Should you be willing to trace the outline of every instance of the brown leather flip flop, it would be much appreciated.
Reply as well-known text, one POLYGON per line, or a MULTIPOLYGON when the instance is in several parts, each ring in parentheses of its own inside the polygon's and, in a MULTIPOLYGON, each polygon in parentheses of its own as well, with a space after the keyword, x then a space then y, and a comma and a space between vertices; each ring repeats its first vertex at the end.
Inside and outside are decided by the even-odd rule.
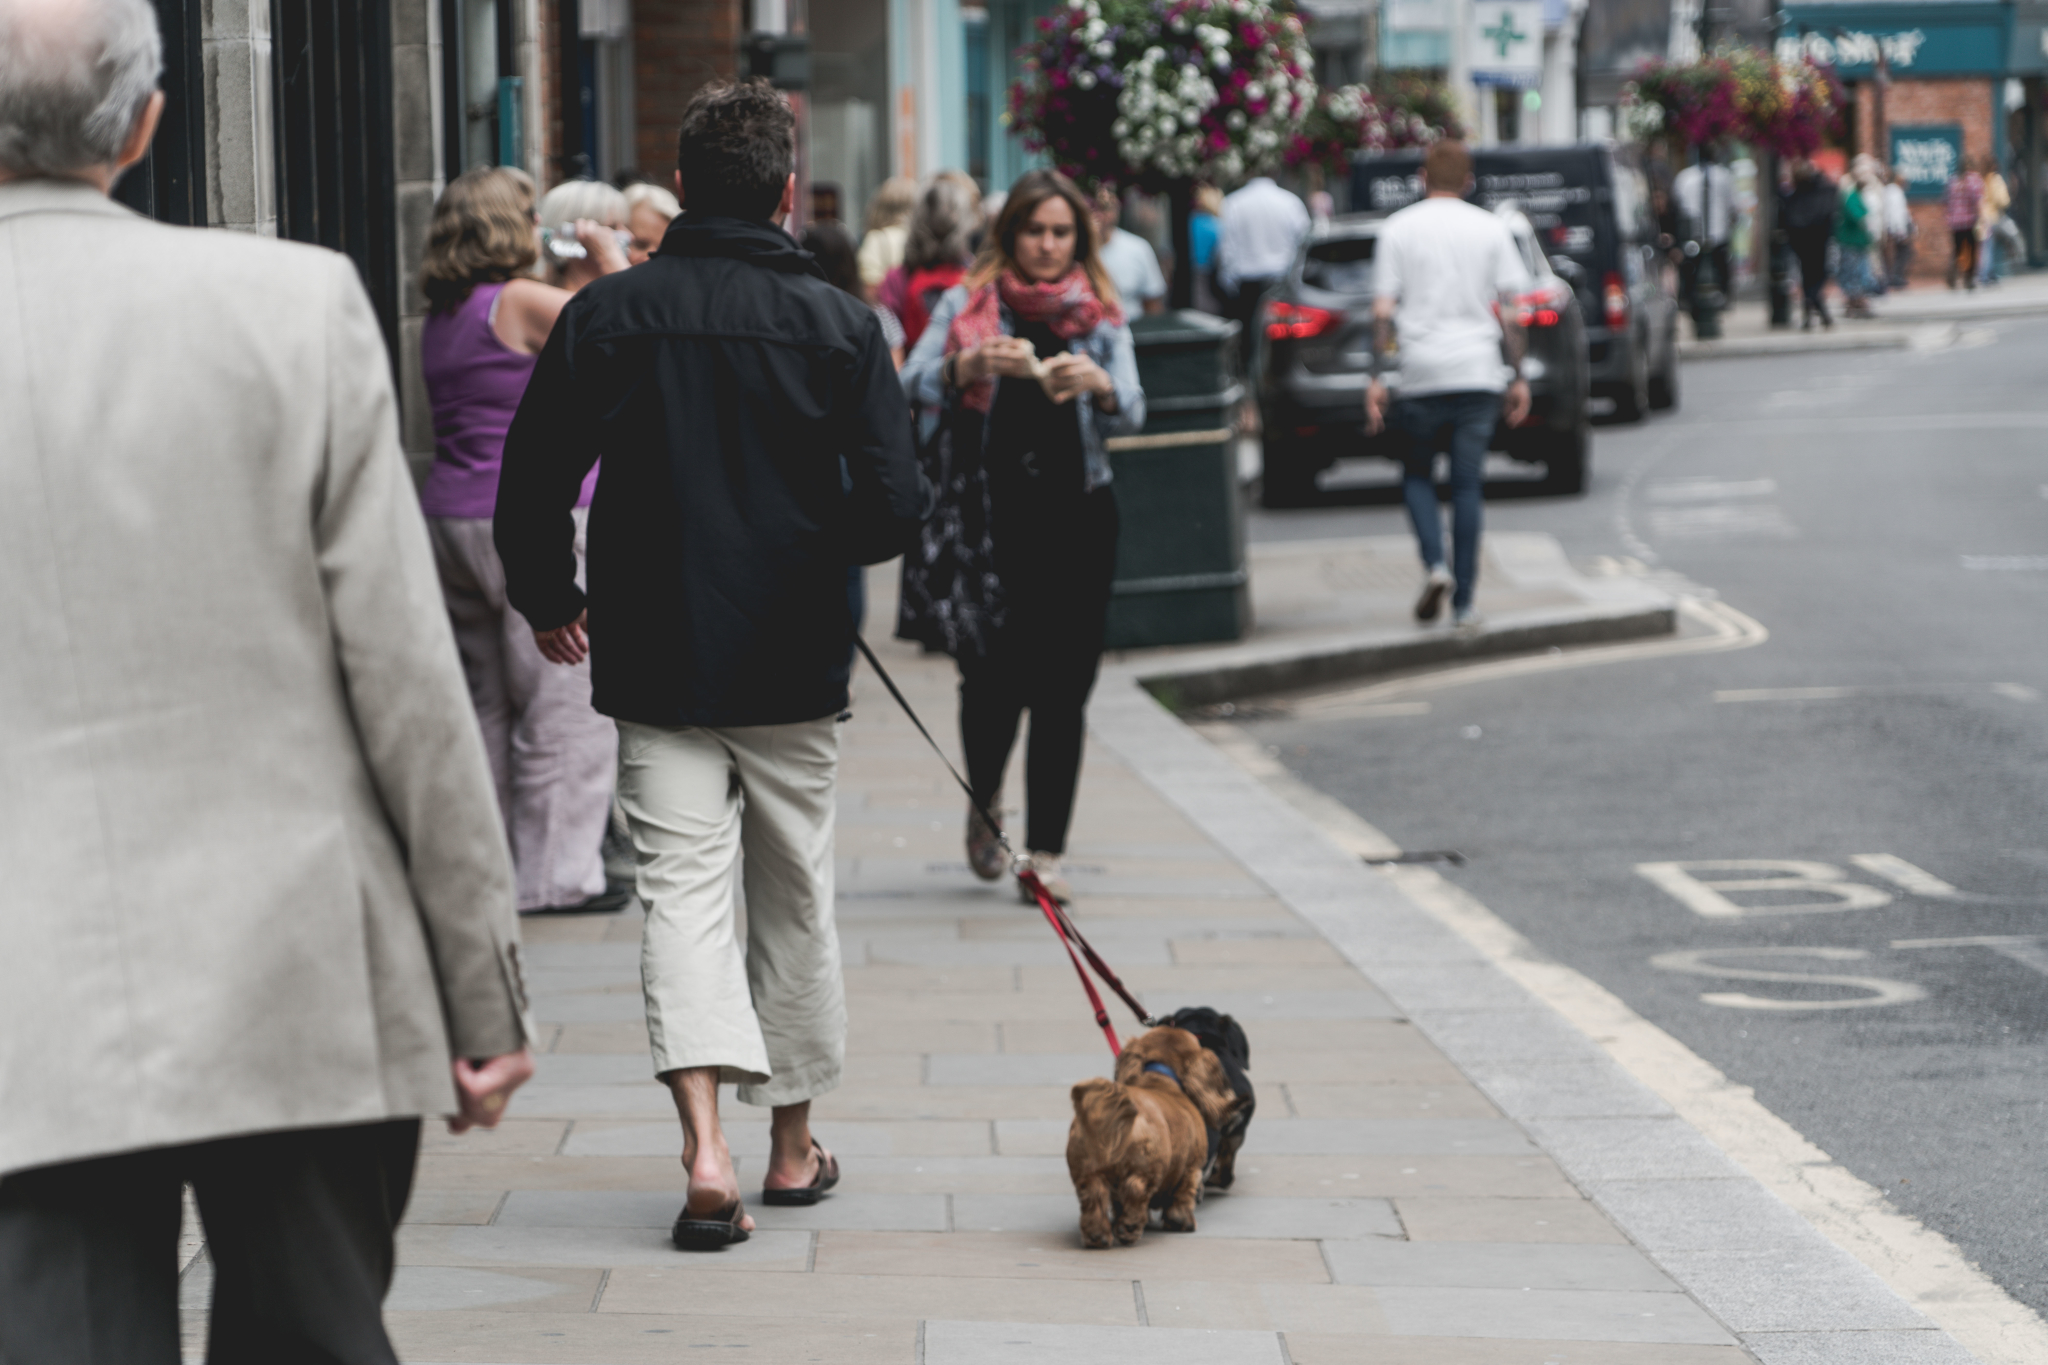
POLYGON ((822 1195, 838 1183, 840 1173, 836 1158, 829 1154, 813 1137, 812 1148, 818 1159, 818 1169, 813 1181, 805 1187, 775 1189, 763 1187, 762 1196, 764 1204, 775 1206, 806 1206, 816 1204, 822 1195))
POLYGON ((743 1201, 737 1199, 710 1218, 691 1218, 686 1207, 672 1226, 672 1241, 679 1250, 692 1251, 720 1250, 729 1245, 747 1241, 751 1233, 742 1226, 745 1215, 743 1201))

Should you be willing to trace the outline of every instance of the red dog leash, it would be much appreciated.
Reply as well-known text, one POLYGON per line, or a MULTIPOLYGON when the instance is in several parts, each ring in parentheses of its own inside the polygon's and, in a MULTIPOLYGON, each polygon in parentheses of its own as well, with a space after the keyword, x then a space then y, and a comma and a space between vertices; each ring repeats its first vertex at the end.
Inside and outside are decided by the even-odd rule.
POLYGON ((1150 1027, 1156 1022, 1079 931, 1066 911, 1051 895, 1026 859, 1017 854, 991 813, 975 798, 972 788, 945 753, 864 639, 856 634, 855 641, 863 657, 968 798, 971 806, 1010 856, 1015 875, 1032 894, 1066 950, 1091 1005, 1097 1026, 1101 1028, 1114 1055, 1122 1052, 1121 1044, 1098 990, 1083 966, 1083 959, 1134 1013, 1141 1024, 1150 1027))

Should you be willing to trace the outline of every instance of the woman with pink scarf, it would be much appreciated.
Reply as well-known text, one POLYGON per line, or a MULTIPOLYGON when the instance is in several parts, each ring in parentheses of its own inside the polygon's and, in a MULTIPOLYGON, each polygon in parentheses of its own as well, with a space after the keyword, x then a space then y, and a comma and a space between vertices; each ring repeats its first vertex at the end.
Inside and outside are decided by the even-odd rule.
MULTIPOLYGON (((1063 902, 1072 895, 1058 867, 1067 839, 1083 744, 1085 706, 1098 669, 1116 553, 1117 513, 1106 440, 1144 425, 1144 405, 1131 338, 1114 286, 1100 264, 1087 201, 1073 182, 1053 171, 1032 171, 1018 179, 967 278, 944 295, 900 376, 919 417, 925 463, 941 500, 919 551, 905 557, 898 635, 953 654, 961 672, 961 728, 971 787, 980 806, 994 812, 1023 711, 1033 715, 1026 761, 1027 851, 1042 881, 1063 902)), ((999 880, 1007 870, 994 832, 968 813, 967 861, 984 880, 999 880)))

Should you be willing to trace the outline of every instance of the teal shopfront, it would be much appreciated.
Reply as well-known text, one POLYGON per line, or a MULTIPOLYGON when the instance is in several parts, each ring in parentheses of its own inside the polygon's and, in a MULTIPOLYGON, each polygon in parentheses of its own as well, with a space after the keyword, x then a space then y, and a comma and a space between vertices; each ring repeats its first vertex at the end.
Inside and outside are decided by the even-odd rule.
POLYGON ((1939 274, 1944 257, 1933 245, 1947 236, 1941 199, 1949 177, 1959 165, 1994 160, 2013 193, 2012 215, 2023 231, 2034 263, 2048 258, 2048 214, 2042 198, 2043 85, 2048 79, 2048 0, 1991 3, 1981 0, 1929 3, 1925 0, 1822 0, 1785 6, 1777 51, 1783 60, 1803 55, 1833 67, 1852 95, 1842 152, 1866 152, 1897 168, 1904 178, 1918 233, 1915 273, 1923 278, 1939 274))

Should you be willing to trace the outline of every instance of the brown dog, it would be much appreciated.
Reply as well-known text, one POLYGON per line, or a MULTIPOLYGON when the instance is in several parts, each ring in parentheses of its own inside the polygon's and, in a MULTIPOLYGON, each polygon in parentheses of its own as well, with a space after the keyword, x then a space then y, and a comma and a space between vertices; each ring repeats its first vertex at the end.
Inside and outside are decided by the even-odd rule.
POLYGON ((1071 1092, 1075 1115, 1070 1131, 1066 1158, 1080 1204, 1080 1226, 1085 1246, 1100 1248, 1136 1243, 1144 1232, 1151 1207, 1161 1207, 1164 1230, 1193 1232, 1207 1154, 1207 1128, 1221 1128, 1239 1101, 1219 1061, 1190 1031, 1162 1026, 1129 1041, 1116 1061, 1114 1081, 1095 1079, 1077 1084, 1071 1092))

